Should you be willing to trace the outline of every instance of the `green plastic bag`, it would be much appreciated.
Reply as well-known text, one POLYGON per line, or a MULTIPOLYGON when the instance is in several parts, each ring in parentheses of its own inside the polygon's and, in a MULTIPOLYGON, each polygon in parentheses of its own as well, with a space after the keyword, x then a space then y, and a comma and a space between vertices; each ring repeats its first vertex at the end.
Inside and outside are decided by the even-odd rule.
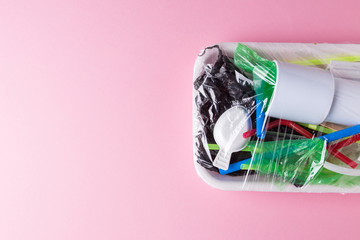
POLYGON ((251 164, 251 168, 262 174, 269 175, 276 175, 291 183, 299 186, 303 186, 309 183, 318 176, 322 168, 327 154, 326 147, 326 141, 316 138, 307 141, 301 140, 288 140, 265 142, 252 142, 248 145, 253 155, 251 164))
POLYGON ((234 54, 234 62, 237 67, 241 69, 253 80, 254 84, 254 88, 258 100, 262 100, 264 103, 264 110, 266 111, 268 107, 275 87, 277 72, 277 68, 275 62, 265 59, 259 56, 256 52, 244 45, 239 43, 234 54))

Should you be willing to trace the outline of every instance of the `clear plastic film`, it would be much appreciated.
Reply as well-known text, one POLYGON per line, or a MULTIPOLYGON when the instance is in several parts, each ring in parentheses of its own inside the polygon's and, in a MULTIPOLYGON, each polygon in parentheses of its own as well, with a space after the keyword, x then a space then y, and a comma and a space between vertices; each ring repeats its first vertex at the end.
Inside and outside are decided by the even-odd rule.
POLYGON ((222 43, 204 49, 198 56, 194 71, 193 111, 194 125, 194 152, 195 166, 200 177, 211 186, 226 190, 282 191, 299 192, 360 192, 360 167, 358 167, 360 152, 360 109, 357 105, 360 101, 360 53, 360 45, 352 44, 297 44, 275 43, 222 43))

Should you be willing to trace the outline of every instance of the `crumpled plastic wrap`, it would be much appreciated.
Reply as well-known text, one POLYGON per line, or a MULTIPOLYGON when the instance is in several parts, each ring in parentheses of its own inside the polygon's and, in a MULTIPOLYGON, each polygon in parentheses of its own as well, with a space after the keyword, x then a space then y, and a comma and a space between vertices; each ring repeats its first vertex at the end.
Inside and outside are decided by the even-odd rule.
POLYGON ((354 61, 360 60, 355 56, 360 55, 360 47, 343 45, 338 54, 329 46, 313 47, 309 44, 294 47, 292 52, 292 44, 264 44, 258 43, 240 44, 233 43, 215 45, 204 49, 199 55, 195 66, 193 87, 194 121, 194 157, 197 170, 200 176, 211 185, 221 189, 238 190, 280 191, 301 192, 360 192, 360 173, 357 174, 357 164, 360 153, 359 144, 355 142, 337 149, 332 149, 331 145, 342 141, 346 138, 328 142, 326 135, 348 127, 338 124, 324 122, 317 125, 265 116, 260 126, 259 113, 265 114, 269 107, 276 83, 277 68, 273 60, 281 61, 324 69, 333 70, 335 74, 351 74, 352 82, 360 74, 354 61), (245 109, 252 124, 252 128, 247 132, 248 144, 240 151, 232 152, 230 162, 229 169, 220 169, 214 166, 214 160, 219 152, 220 147, 215 140, 214 129, 218 120, 223 113, 234 106, 240 106, 245 109), (351 59, 354 64, 329 64, 334 60, 341 60, 341 55, 345 61, 351 59), (333 166, 343 168, 346 175, 331 170, 333 166), (264 104, 260 109, 259 100, 264 104), (259 128, 263 130, 259 136, 259 128), (327 47, 333 51, 327 52, 327 47), (351 67, 351 72, 345 71, 351 67), (349 159, 350 163, 343 160, 349 159), (335 53, 336 56, 328 56, 335 53))

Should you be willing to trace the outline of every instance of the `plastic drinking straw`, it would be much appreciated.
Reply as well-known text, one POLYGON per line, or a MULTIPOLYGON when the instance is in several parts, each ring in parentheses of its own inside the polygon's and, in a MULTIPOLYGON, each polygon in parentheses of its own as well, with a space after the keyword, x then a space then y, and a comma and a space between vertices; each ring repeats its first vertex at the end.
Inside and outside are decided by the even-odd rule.
MULTIPOLYGON (((213 143, 209 143, 208 145, 208 149, 211 150, 220 150, 220 148, 217 144, 213 143)), ((267 134, 271 134, 271 133, 275 135, 282 136, 288 135, 285 133, 280 133, 267 131, 267 134)), ((250 150, 251 149, 247 146, 242 150, 241 151, 249 152, 250 150)))
MULTIPOLYGON (((275 127, 280 125, 284 125, 289 127, 307 138, 313 138, 313 135, 297 124, 291 121, 282 119, 279 119, 272 122, 271 122, 265 126, 265 130, 267 130, 275 127)), ((243 136, 245 138, 251 137, 255 135, 257 131, 255 130, 257 129, 253 129, 249 131, 244 133, 243 136)))
POLYGON ((329 134, 333 132, 335 132, 335 130, 330 129, 323 126, 316 125, 303 123, 296 123, 300 125, 316 131, 323 132, 321 133, 329 134))
MULTIPOLYGON (((330 129, 323 126, 310 124, 302 123, 297 123, 300 125, 316 131, 317 131, 327 134, 335 132, 337 130, 330 129)), ((360 145, 360 137, 359 139, 355 141, 358 142, 360 145)), ((350 143, 346 145, 345 146, 349 145, 353 143, 355 142, 353 142, 351 143, 350 143)))
POLYGON ((256 167, 252 166, 254 165, 246 164, 241 164, 241 169, 244 170, 257 170, 256 167))
POLYGON ((292 63, 306 66, 315 65, 321 65, 330 63, 330 61, 346 61, 351 62, 360 61, 360 56, 336 56, 338 57, 333 57, 321 59, 313 59, 303 60, 293 61, 289 61, 289 63, 292 63))
MULTIPOLYGON (((356 125, 356 126, 351 127, 341 130, 332 133, 319 137, 319 138, 324 140, 328 142, 330 142, 338 140, 342 138, 348 137, 352 135, 355 135, 360 133, 360 125, 356 125)), ((327 149, 330 153, 354 169, 358 164, 344 155, 339 152, 335 149, 329 146, 328 145, 327 149)), ((358 138, 356 137, 354 136, 354 139, 358 138)))
POLYGON ((359 134, 360 132, 360 125, 355 125, 355 126, 340 130, 320 137, 319 138, 324 140, 328 142, 336 141, 337 140, 348 137, 354 135, 359 134))
POLYGON ((249 164, 251 160, 251 158, 250 158, 243 160, 229 165, 229 166, 228 170, 225 170, 219 169, 219 172, 221 175, 225 175, 229 173, 235 172, 242 169, 241 166, 243 164, 249 164))
MULTIPOLYGON (((220 150, 220 147, 216 144, 208 144, 209 151, 210 150, 220 150)), ((250 150, 250 149, 247 145, 245 148, 240 151, 242 151, 249 152, 250 150)))
POLYGON ((358 164, 343 154, 334 149, 329 146, 327 146, 327 148, 328 152, 334 156, 335 157, 339 159, 343 162, 349 166, 353 168, 356 168, 358 164))
POLYGON ((265 132, 263 128, 265 119, 265 115, 263 107, 264 106, 263 101, 256 98, 256 105, 257 103, 256 112, 256 133, 257 137, 261 139, 265 138, 265 132))
POLYGON ((360 134, 357 134, 347 139, 341 141, 337 143, 330 145, 330 148, 337 150, 344 147, 352 144, 360 140, 360 134))
POLYGON ((218 145, 216 144, 208 144, 209 151, 210 150, 219 150, 220 149, 218 145))
MULTIPOLYGON (((216 144, 208 144, 209 151, 210 150, 220 150, 220 147, 216 144)), ((247 145, 245 148, 240 151, 242 151, 249 152, 250 150, 250 149, 247 145)))
MULTIPOLYGON (((327 149, 329 152, 330 153, 336 157, 339 158, 339 155, 341 158, 343 154, 338 151, 339 149, 347 146, 356 142, 360 140, 360 134, 357 134, 347 139, 343 140, 342 141, 331 145, 327 147, 327 149)), ((354 165, 353 162, 346 163, 353 168, 354 168, 358 165, 354 165)), ((345 161, 345 158, 344 159, 345 161)))

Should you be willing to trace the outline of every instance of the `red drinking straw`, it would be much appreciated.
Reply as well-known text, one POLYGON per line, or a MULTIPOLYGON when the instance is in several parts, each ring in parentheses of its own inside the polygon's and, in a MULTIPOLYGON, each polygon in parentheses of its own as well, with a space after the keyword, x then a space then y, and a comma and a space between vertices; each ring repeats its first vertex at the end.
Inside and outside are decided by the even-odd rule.
MULTIPOLYGON (((358 164, 343 154, 337 151, 338 148, 333 147, 338 144, 340 145, 338 146, 343 146, 339 143, 347 141, 348 145, 357 141, 360 140, 360 134, 358 134, 351 137, 336 144, 331 145, 327 147, 328 152, 346 164, 353 168, 356 168, 358 164)), ((307 138, 313 138, 313 135, 309 132, 297 124, 293 122, 288 120, 279 119, 269 123, 265 126, 265 130, 267 130, 275 127, 281 125, 287 126, 291 128, 302 135, 307 138)), ((248 138, 254 136, 256 133, 256 128, 243 133, 243 138, 248 138)), ((346 147, 345 143, 341 143, 346 147)))
POLYGON ((331 148, 333 147, 328 146, 327 148, 328 152, 334 156, 335 157, 339 159, 346 164, 353 168, 356 168, 358 164, 346 156, 335 149, 331 148))
MULTIPOLYGON (((297 124, 293 122, 288 120, 279 119, 269 123, 265 126, 265 130, 271 129, 277 126, 282 125, 287 126, 291 128, 302 135, 307 138, 313 138, 313 135, 309 132, 297 124)), ((248 138, 254 136, 256 133, 256 128, 255 128, 244 133, 243 136, 244 138, 248 138)))
POLYGON ((341 141, 337 143, 330 145, 330 148, 337 150, 344 147, 354 143, 360 140, 360 134, 357 134, 347 139, 341 141))

